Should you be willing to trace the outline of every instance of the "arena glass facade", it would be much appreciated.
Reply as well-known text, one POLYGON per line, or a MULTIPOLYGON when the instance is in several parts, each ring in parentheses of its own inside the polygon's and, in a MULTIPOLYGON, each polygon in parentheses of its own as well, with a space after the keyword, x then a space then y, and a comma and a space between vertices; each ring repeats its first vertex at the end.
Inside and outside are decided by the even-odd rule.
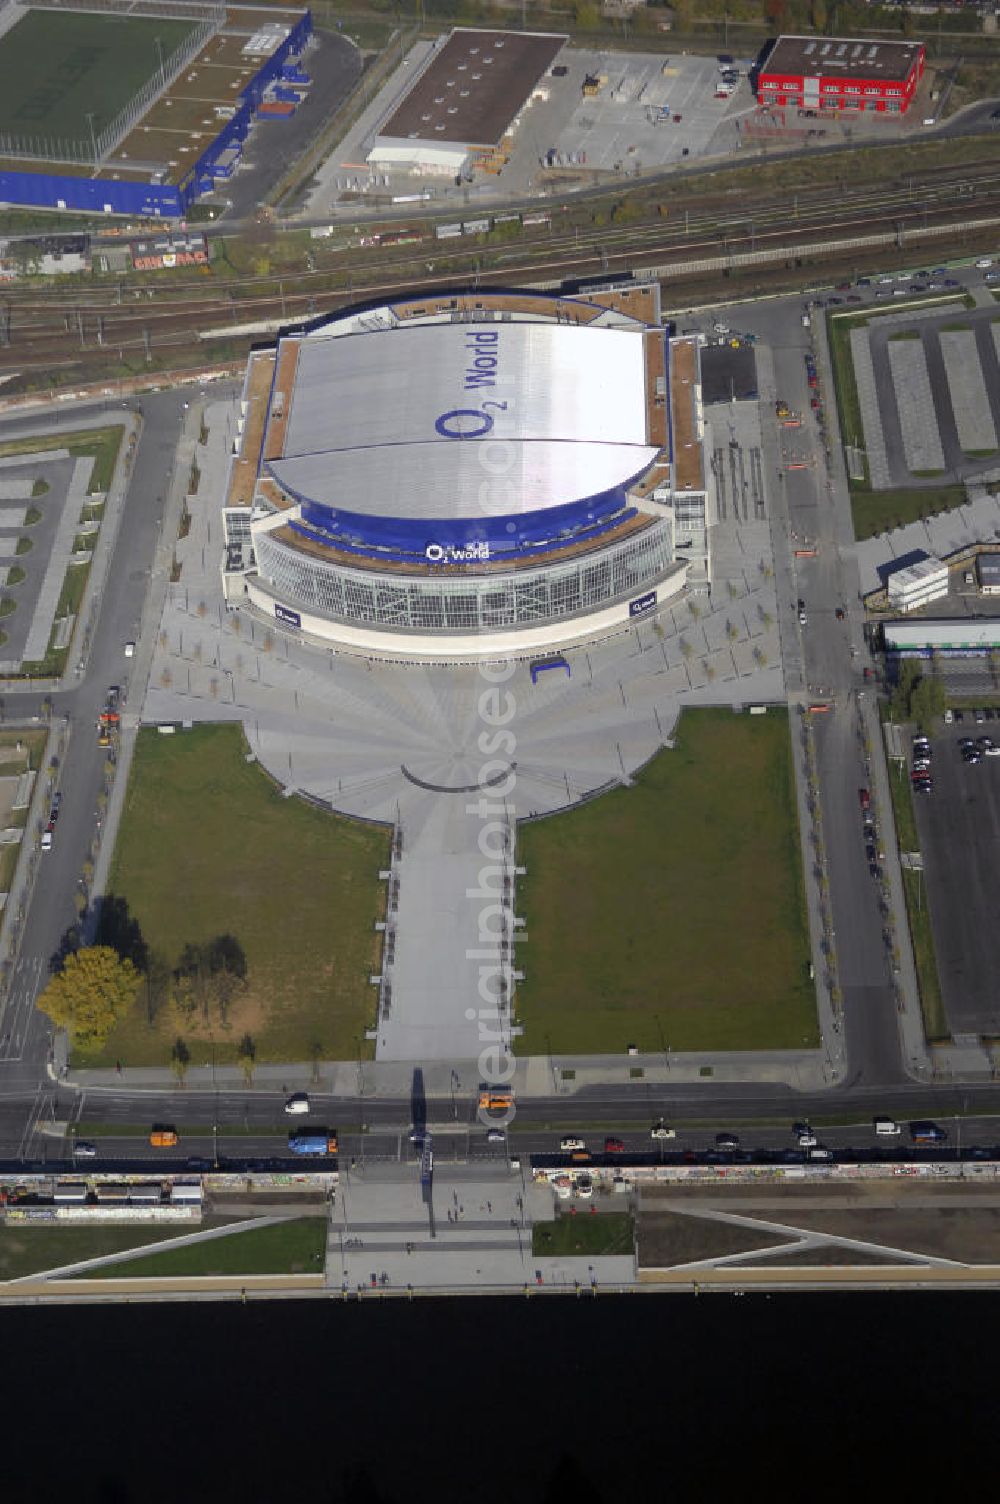
POLYGON ((361 625, 419 633, 449 631, 488 633, 546 622, 555 624, 580 614, 594 612, 628 596, 635 596, 664 577, 674 559, 671 527, 664 521, 636 536, 606 547, 597 554, 507 574, 449 577, 436 573, 425 579, 393 578, 383 573, 347 568, 299 553, 261 528, 255 534, 258 569, 281 599, 361 625))

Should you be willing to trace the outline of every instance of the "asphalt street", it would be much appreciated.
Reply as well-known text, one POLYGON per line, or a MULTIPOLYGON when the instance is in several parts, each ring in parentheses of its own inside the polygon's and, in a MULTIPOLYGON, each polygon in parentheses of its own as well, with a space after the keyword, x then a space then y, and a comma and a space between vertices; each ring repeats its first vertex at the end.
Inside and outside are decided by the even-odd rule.
MULTIPOLYGON (((68 745, 58 767, 45 774, 52 788, 61 790, 62 802, 52 850, 42 854, 40 873, 25 921, 16 970, 0 1016, 0 1091, 18 1090, 44 1079, 52 1042, 48 1021, 33 1007, 67 932, 78 923, 74 899, 100 816, 98 806, 108 753, 97 745, 96 723, 110 683, 121 684, 127 712, 129 659, 125 658, 124 643, 137 637, 172 468, 177 439, 190 394, 167 392, 148 398, 143 404, 144 422, 135 457, 127 504, 121 515, 97 625, 79 684, 49 694, 32 690, 8 690, 1 699, 5 724, 44 724, 50 717, 68 728, 68 745)), ((67 424, 66 413, 2 424, 3 439, 67 424)), ((109 423, 121 409, 109 404, 80 405, 88 414, 106 409, 109 423)))

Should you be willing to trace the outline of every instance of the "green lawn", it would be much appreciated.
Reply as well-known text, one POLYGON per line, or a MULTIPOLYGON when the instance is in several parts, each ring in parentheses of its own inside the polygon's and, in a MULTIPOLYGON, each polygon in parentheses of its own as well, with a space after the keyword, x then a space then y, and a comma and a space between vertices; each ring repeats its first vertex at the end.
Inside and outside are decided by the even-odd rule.
POLYGON ((188 1224, 131 1226, 125 1227, 106 1224, 92 1227, 13 1224, 0 1224, 0 1280, 8 1280, 85 1260, 156 1243, 191 1230, 188 1224))
POLYGON ((148 80, 159 73, 160 52, 166 61, 196 24, 184 20, 30 10, 4 37, 0 57, 0 132, 26 137, 56 137, 90 143, 89 112, 93 115, 93 131, 98 137, 148 80))
POLYGON ((856 484, 851 484, 851 502, 855 536, 860 541, 938 512, 951 509, 965 503, 967 493, 963 484, 936 487, 873 491, 856 484))
MULTIPOLYGON (((950 1030, 943 1002, 934 948, 932 929, 923 875, 905 868, 902 875, 925 1033, 930 1042, 950 1039, 950 1030)), ((900 853, 919 851, 919 843, 911 788, 904 766, 900 773, 899 764, 890 767, 890 784, 900 853)))
POLYGON ((634 1225, 632 1215, 625 1213, 604 1213, 591 1215, 588 1210, 578 1210, 576 1215, 564 1214, 549 1222, 535 1223, 532 1228, 532 1253, 536 1256, 544 1255, 560 1257, 632 1254, 634 1245, 634 1225))
POLYGON ((241 1232, 122 1262, 106 1269, 82 1274, 76 1277, 92 1279, 149 1277, 323 1273, 327 1227, 325 1216, 290 1220, 260 1228, 251 1227, 241 1232))
POLYGON ((126 902, 149 948, 173 969, 185 944, 231 933, 243 948, 247 962, 248 992, 233 1003, 226 1029, 214 1009, 185 1018, 166 1000, 148 1023, 145 990, 99 1054, 75 1057, 82 1063, 166 1064, 175 1038, 183 1036, 196 1062, 215 1059, 235 1059, 238 1043, 247 1032, 255 1041, 258 1061, 358 1057, 358 1039, 373 1018, 374 990, 368 981, 380 954, 374 925, 385 896, 376 874, 389 865, 390 831, 329 813, 282 794, 257 764, 248 763, 239 726, 204 726, 165 737, 146 727, 139 734, 108 890, 126 902))
POLYGON ((787 715, 780 710, 755 718, 724 710, 685 711, 678 725, 675 750, 660 752, 629 789, 619 788, 575 810, 518 828, 518 860, 528 869, 517 890, 518 910, 526 917, 526 941, 517 954, 527 977, 516 993, 517 1018, 526 1028, 518 1053, 622 1053, 630 1043, 644 1051, 802 1048, 818 1044, 814 989, 808 978, 809 947, 787 715))

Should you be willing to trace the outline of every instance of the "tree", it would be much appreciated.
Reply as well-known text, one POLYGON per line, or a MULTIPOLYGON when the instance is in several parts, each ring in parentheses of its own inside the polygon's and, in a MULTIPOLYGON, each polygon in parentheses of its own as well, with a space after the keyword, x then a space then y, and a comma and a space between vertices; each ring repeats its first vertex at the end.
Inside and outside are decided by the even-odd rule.
POLYGON ((821 32, 825 31, 827 23, 827 9, 825 0, 813 0, 811 9, 812 23, 814 30, 821 32))
POLYGON ((110 946, 98 945, 84 948, 67 955, 61 970, 52 979, 39 999, 39 1006, 57 1027, 66 1029, 76 1045, 102 1046, 116 1023, 134 1001, 140 976, 131 961, 120 958, 110 946))
POLYGON ((900 667, 896 684, 891 696, 890 705, 893 720, 908 720, 910 713, 910 697, 917 681, 920 677, 920 669, 918 664, 911 660, 905 660, 900 667))
POLYGON ((171 1069, 177 1077, 179 1084, 183 1084, 190 1061, 190 1051, 183 1037, 178 1037, 173 1045, 171 1053, 171 1069))
POLYGON ((910 718, 925 730, 944 713, 946 696, 943 681, 931 677, 923 676, 917 680, 910 697, 910 718))
POLYGON ((247 1032, 239 1042, 237 1058, 248 1086, 252 1084, 256 1065, 256 1045, 251 1035, 247 1032))

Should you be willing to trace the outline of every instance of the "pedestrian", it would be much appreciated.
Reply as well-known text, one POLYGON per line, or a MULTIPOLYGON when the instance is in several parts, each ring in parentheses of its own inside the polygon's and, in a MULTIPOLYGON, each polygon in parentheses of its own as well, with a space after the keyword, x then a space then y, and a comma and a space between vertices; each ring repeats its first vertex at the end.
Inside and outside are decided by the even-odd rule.
POLYGON ((486 1206, 487 1204, 487 1210, 489 1214, 492 1214, 492 1205, 490 1201, 487 1201, 486 1206))

